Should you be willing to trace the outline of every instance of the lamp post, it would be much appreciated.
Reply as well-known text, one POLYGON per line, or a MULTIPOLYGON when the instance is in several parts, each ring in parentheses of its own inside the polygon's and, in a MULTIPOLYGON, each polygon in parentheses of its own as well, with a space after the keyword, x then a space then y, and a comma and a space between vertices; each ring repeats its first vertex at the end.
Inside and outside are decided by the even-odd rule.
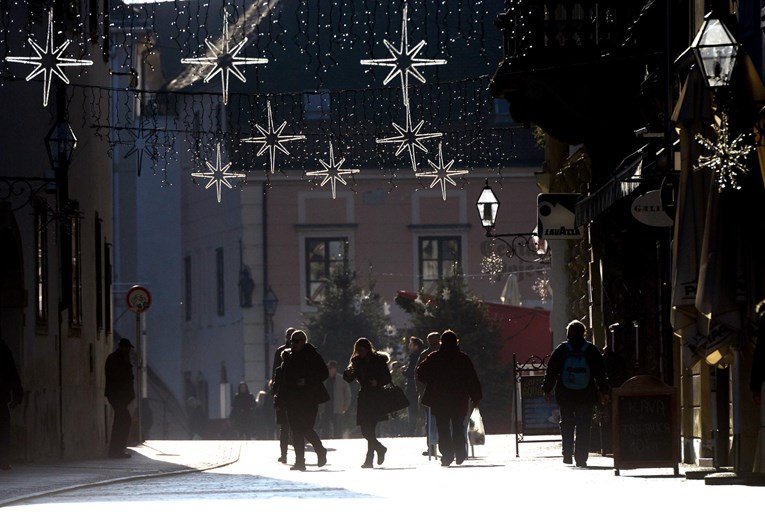
POLYGON ((482 226, 486 231, 486 237, 503 243, 506 247, 504 255, 509 258, 516 257, 525 262, 538 262, 546 260, 549 255, 549 245, 539 239, 537 233, 532 232, 524 233, 495 233, 496 221, 500 203, 494 192, 488 183, 488 178, 476 203, 482 226))
POLYGON ((264 376, 267 381, 270 377, 270 352, 269 348, 273 337, 273 318, 276 313, 278 305, 278 298, 270 286, 269 285, 263 299, 263 306, 266 319, 265 320, 265 335, 266 333, 264 344, 264 376))
POLYGON ((690 47, 704 77, 706 85, 711 88, 727 87, 730 81, 740 45, 736 41, 729 30, 722 21, 716 18, 711 13, 706 15, 701 28, 695 37, 690 47))

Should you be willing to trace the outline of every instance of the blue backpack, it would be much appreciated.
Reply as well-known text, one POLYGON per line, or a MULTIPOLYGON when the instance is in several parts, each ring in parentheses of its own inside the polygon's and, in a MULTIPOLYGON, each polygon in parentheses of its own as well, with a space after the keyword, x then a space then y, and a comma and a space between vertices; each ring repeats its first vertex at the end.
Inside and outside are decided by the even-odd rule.
POLYGON ((568 348, 569 353, 564 362, 561 371, 561 382, 564 387, 571 390, 583 390, 589 387, 591 376, 590 368, 585 353, 588 347, 589 343, 585 342, 580 350, 576 350, 568 341, 563 344, 568 348))

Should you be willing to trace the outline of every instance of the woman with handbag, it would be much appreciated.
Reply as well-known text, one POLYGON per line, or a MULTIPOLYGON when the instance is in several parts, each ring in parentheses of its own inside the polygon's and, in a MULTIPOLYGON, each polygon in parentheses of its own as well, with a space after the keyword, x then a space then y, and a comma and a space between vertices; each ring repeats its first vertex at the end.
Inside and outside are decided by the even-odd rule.
POLYGON ((359 390, 357 398, 357 423, 360 427, 362 435, 367 441, 368 446, 365 461, 361 468, 372 468, 374 455, 377 454, 377 464, 381 465, 384 461, 387 448, 380 443, 376 436, 375 430, 378 422, 387 418, 387 414, 381 411, 380 406, 383 386, 391 382, 391 375, 387 364, 389 359, 387 355, 376 351, 370 341, 366 338, 359 338, 354 344, 353 350, 348 367, 343 374, 343 378, 348 382, 355 380, 359 383, 359 390))

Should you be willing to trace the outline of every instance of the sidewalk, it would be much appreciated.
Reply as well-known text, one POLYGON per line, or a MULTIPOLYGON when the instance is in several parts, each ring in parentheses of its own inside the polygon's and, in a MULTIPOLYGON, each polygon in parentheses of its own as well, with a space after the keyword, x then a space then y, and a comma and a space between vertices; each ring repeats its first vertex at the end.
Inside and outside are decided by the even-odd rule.
POLYGON ((237 461, 239 457, 240 443, 230 442, 202 441, 148 441, 140 446, 129 448, 132 458, 128 459, 99 459, 15 465, 12 471, 0 471, 0 507, 6 506, 27 498, 52 494, 57 492, 109 483, 206 470, 227 465, 237 461))

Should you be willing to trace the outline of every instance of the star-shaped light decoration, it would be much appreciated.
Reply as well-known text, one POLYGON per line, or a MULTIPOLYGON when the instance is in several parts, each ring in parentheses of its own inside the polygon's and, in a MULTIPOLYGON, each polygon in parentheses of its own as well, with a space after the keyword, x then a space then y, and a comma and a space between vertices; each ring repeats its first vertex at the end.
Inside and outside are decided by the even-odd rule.
POLYGON ((130 129, 127 131, 133 136, 132 147, 124 154, 123 158, 127 158, 134 154, 137 154, 137 176, 141 175, 143 155, 147 155, 152 161, 156 162, 158 158, 158 143, 157 130, 152 128, 146 128, 146 123, 142 120, 136 130, 130 129))
POLYGON ((283 142, 288 142, 298 140, 303 140, 307 137, 303 135, 281 135, 286 125, 286 120, 275 130, 272 114, 270 99, 267 103, 267 108, 268 128, 266 129, 257 124, 255 126, 263 136, 242 139, 242 142, 249 143, 258 143, 262 144, 256 156, 260 156, 267 150, 269 151, 270 165, 270 171, 273 175, 275 171, 275 163, 276 151, 278 150, 286 155, 290 154, 283 145, 283 142))
POLYGON ((412 126, 411 116, 409 107, 407 105, 406 110, 406 123, 405 127, 401 127, 396 123, 392 123, 394 128, 399 134, 388 138, 376 139, 376 143, 398 143, 400 144, 394 155, 399 156, 403 151, 408 149, 412 165, 413 172, 417 173, 417 166, 415 148, 422 150, 423 152, 427 152, 427 148, 420 141, 443 136, 441 132, 429 133, 419 133, 425 121, 420 121, 413 129, 412 126))
POLYGON ((75 66, 89 66, 93 64, 93 60, 80 60, 62 57, 63 53, 71 43, 69 39, 53 50, 53 9, 49 10, 46 44, 44 48, 40 47, 32 38, 27 38, 37 56, 29 57, 19 57, 9 56, 4 59, 9 62, 32 65, 37 66, 26 78, 26 82, 43 73, 43 106, 48 106, 52 78, 56 76, 67 84, 71 83, 61 68, 75 66))
POLYGON ((224 185, 230 189, 233 187, 228 180, 236 178, 246 178, 245 174, 228 171, 231 165, 231 162, 222 167, 221 154, 221 144, 217 143, 217 154, 215 167, 208 161, 205 162, 209 172, 198 172, 192 173, 192 177, 206 178, 209 180, 204 189, 208 189, 215 183, 217 191, 217 202, 221 203, 221 185, 224 185))
POLYGON ((238 54, 243 48, 247 42, 246 38, 233 46, 230 46, 229 29, 227 19, 227 13, 224 9, 223 18, 223 34, 222 39, 217 46, 208 36, 204 41, 211 55, 203 57, 187 58, 182 58, 180 63, 208 66, 213 66, 212 70, 206 75, 203 81, 207 83, 218 74, 221 75, 223 98, 224 105, 228 103, 229 77, 232 74, 242 82, 246 84, 246 77, 236 66, 254 64, 263 64, 269 61, 265 58, 253 58, 239 57, 238 54))
POLYGON ((733 141, 729 141, 729 128, 727 114, 722 114, 719 126, 715 123, 713 127, 718 140, 714 142, 696 133, 695 140, 712 153, 708 156, 700 156, 697 170, 707 168, 714 172, 715 181, 720 192, 727 188, 737 190, 741 189, 740 179, 750 172, 743 161, 755 147, 742 143, 745 134, 740 134, 733 141))
POLYGON ((364 65, 386 66, 392 68, 382 83, 386 85, 397 76, 400 76, 404 105, 409 106, 408 93, 409 75, 413 76, 422 83, 427 82, 416 66, 429 66, 447 64, 445 59, 427 59, 416 57, 426 43, 425 39, 421 41, 410 50, 408 38, 408 22, 407 17, 408 7, 405 3, 403 12, 400 47, 396 49, 390 41, 384 40, 384 44, 393 57, 378 59, 364 59, 359 62, 364 65))
POLYGON ((446 201, 446 188, 447 182, 455 186, 457 185, 453 178, 453 176, 463 175, 468 173, 468 170, 458 170, 452 171, 451 168, 454 163, 454 159, 445 164, 444 165, 442 150, 442 143, 439 142, 438 157, 438 164, 428 160, 428 162, 433 169, 433 171, 419 173, 415 173, 417 177, 434 178, 430 185, 432 189, 436 184, 440 183, 441 187, 443 201, 446 201))
POLYGON ((306 176, 323 176, 324 178, 320 186, 324 186, 329 181, 331 181, 332 195, 334 200, 336 197, 336 184, 339 180, 343 185, 347 185, 347 183, 343 177, 343 175, 352 175, 360 172, 360 169, 342 169, 341 167, 345 160, 345 158, 341 158, 339 162, 335 162, 332 143, 330 141, 329 152, 329 163, 319 160, 324 169, 319 171, 312 171, 306 172, 306 176))

